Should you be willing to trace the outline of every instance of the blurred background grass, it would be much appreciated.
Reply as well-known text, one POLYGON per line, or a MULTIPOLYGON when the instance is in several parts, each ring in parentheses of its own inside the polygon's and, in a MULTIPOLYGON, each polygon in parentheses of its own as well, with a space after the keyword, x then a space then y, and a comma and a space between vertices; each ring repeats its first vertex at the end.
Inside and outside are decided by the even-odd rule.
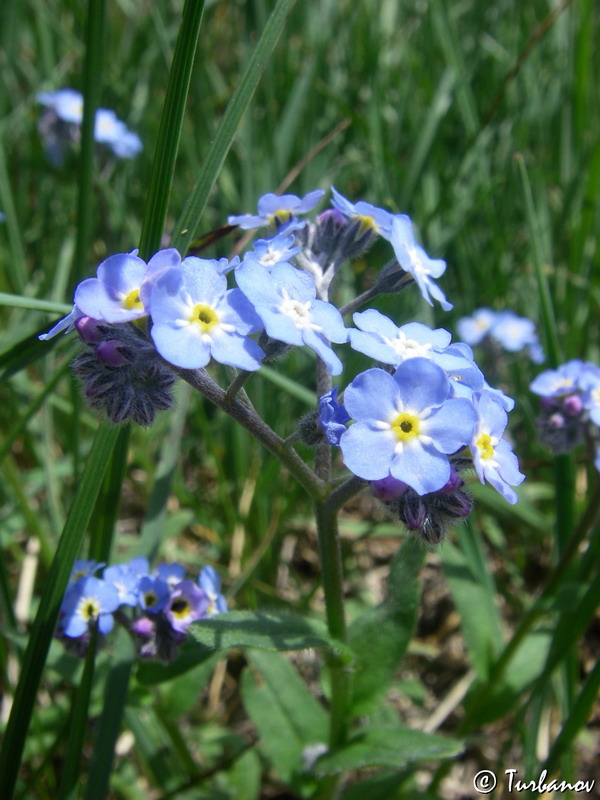
MULTIPOLYGON (((200 235, 224 223, 228 214, 254 211, 258 196, 283 185, 297 195, 333 184, 344 194, 411 215, 428 252, 449 264, 441 285, 455 307, 449 314, 425 305, 416 291, 382 299, 377 305, 399 323, 416 320, 454 330, 457 319, 482 305, 511 309, 541 324, 534 260, 540 258, 554 307, 561 360, 578 357, 599 362, 600 87, 594 43, 599 35, 600 9, 592 0, 481 3, 476 0, 326 0, 297 4, 237 136, 197 230, 200 235), (529 210, 516 155, 522 157, 534 201, 529 210)), ((142 550, 185 563, 193 573, 205 562, 219 566, 234 607, 319 605, 317 562, 309 507, 301 490, 242 430, 180 386, 177 413, 162 416, 150 430, 133 430, 113 561, 142 550), (172 472, 172 492, 161 491, 172 472)), ((69 283, 77 231, 77 152, 58 168, 47 162, 37 128, 37 92, 82 87, 84 4, 72 0, 5 2, 0 10, 0 194, 0 292, 70 305, 74 286, 69 283)), ((60 315, 20 307, 8 300, 0 307, 1 341, 0 436, 2 481, 0 485, 5 610, 20 591, 17 619, 6 618, 16 642, 30 617, 96 425, 65 365, 74 352, 72 338, 54 340, 27 368, 18 368, 35 340, 60 315), (28 559, 41 562, 30 588, 24 580, 28 559)), ((92 244, 87 263, 74 265, 81 275, 92 275, 100 259, 138 245, 167 78, 183 2, 109 1, 101 106, 113 109, 143 140, 145 150, 132 161, 98 160, 95 184, 92 244)), ((518 507, 509 507, 486 487, 474 487, 478 503, 468 537, 462 528, 459 540, 481 540, 505 627, 518 619, 552 559, 555 500, 551 457, 535 442, 535 404, 526 388, 539 369, 520 355, 482 363, 487 379, 518 399, 510 427, 526 480, 518 507)), ((167 243, 228 102, 272 7, 266 0, 207 2, 174 180, 165 239, 167 243)), ((384 542, 383 564, 402 534, 366 500, 355 502, 343 516, 351 610, 377 598, 372 579, 382 564, 362 540, 369 533, 384 542)), ((277 366, 301 391, 276 392, 270 379, 253 378, 248 391, 261 414, 283 436, 293 432, 298 417, 310 408, 300 389, 313 389, 312 359, 299 351, 277 366)), ((58 753, 69 689, 53 676, 46 687, 58 701, 30 740, 31 763, 47 777, 53 771, 41 756, 48 735, 58 753)), ((383 245, 374 247, 339 283, 342 299, 368 287, 388 255, 383 245)), ((136 736, 141 771, 149 776, 139 720, 127 719, 136 736)), ((342 386, 367 363, 348 352, 342 386)), ((127 780, 129 765, 123 763, 115 779, 125 797, 137 797, 127 780)), ((0 661, 10 687, 10 646, 2 644, 0 661)), ((588 475, 577 468, 578 502, 584 503, 588 475)), ((207 254, 228 255, 236 242, 225 239, 207 254)), ((169 702, 168 689, 151 697, 159 707, 169 702)), ((208 717, 218 705, 214 687, 208 717)), ((150 706, 142 689, 136 704, 150 706)))

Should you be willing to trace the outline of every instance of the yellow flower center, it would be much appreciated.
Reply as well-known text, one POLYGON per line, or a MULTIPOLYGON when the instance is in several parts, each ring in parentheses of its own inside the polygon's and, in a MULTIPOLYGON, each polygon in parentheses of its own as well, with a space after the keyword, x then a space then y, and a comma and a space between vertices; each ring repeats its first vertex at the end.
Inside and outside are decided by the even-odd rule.
POLYGON ((268 221, 272 226, 276 226, 277 223, 284 224, 290 221, 292 217, 292 212, 288 210, 284 209, 280 209, 275 212, 269 215, 268 216, 268 221))
POLYGON ((379 233, 379 229, 373 218, 370 216, 357 214, 352 218, 360 222, 359 235, 366 233, 370 229, 375 233, 379 233))
POLYGON ((144 595, 144 601, 145 607, 149 608, 157 605, 158 601, 158 597, 155 593, 151 591, 147 591, 144 595))
POLYGON ((212 307, 203 303, 198 303, 193 308, 189 321, 198 325, 202 333, 208 333, 213 327, 219 323, 219 317, 212 307))
POLYGON ((100 613, 100 606, 98 602, 95 598, 81 598, 79 609, 79 615, 88 622, 97 619, 100 613))
POLYGON ((172 602, 171 606, 171 610, 173 614, 176 618, 184 618, 189 614, 190 610, 190 605, 188 601, 184 598, 179 598, 172 602))
POLYGON ((419 435, 419 418, 413 414, 408 412, 402 412, 395 417, 391 424, 391 428, 399 442, 406 442, 419 435))
POLYGON ((479 437, 477 441, 477 446, 480 452, 480 457, 484 459, 489 459, 493 458, 494 454, 494 449, 491 438, 488 433, 482 433, 479 437))
POLYGON ((143 305, 140 298, 140 289, 135 289, 129 292, 122 302, 123 307, 129 310, 136 310, 143 309, 143 305))

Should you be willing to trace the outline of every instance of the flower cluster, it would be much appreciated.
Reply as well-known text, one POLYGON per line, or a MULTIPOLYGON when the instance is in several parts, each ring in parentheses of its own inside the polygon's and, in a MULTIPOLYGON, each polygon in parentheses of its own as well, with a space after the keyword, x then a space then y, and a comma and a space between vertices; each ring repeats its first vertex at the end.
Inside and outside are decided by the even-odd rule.
POLYGON ((535 363, 542 363, 544 359, 544 354, 536 330, 535 325, 530 319, 519 316, 510 310, 506 310, 498 312, 488 308, 479 308, 469 317, 463 317, 458 321, 457 328, 459 335, 463 341, 470 345, 491 342, 512 353, 527 349, 530 357, 535 363))
MULTIPOLYGON (((37 94, 37 100, 45 109, 40 118, 38 126, 45 145, 48 158, 55 165, 61 165, 67 150, 79 140, 81 123, 83 118, 83 97, 78 91, 68 88, 50 92, 45 92, 37 94)), ((128 129, 112 110, 101 108, 96 111, 94 130, 94 138, 97 143, 104 146, 118 158, 133 159, 142 149, 142 143, 138 135, 128 129)))
POLYGON ((173 659, 189 625, 194 621, 227 612, 227 604, 221 592, 219 576, 212 567, 203 567, 196 582, 185 578, 185 568, 178 563, 159 564, 155 571, 151 571, 146 557, 137 557, 128 562, 107 567, 95 561, 77 561, 72 571, 70 583, 61 606, 57 635, 77 653, 85 652, 94 625, 101 634, 107 634, 114 628, 115 620, 128 629, 137 644, 139 655, 156 657, 169 661, 173 659), (102 577, 95 576, 102 569, 102 577))
POLYGON ((575 359, 561 365, 555 370, 547 370, 538 375, 530 385, 531 390, 541 397, 541 413, 537 420, 537 425, 541 441, 556 454, 569 452, 577 445, 585 441, 595 450, 595 468, 600 472, 600 368, 596 364, 575 359))
POLYGON ((394 504, 399 516, 410 528, 423 530, 428 541, 440 540, 447 520, 466 515, 471 505, 459 473, 472 464, 481 482, 487 481, 513 504, 518 498, 512 487, 524 480, 504 433, 514 401, 487 384, 468 344, 453 341, 449 331, 414 322, 400 326, 374 308, 352 314, 354 327, 346 327, 341 312, 328 298, 333 280, 343 263, 365 251, 378 235, 389 242, 395 257, 382 269, 371 294, 396 292, 415 282, 427 303, 437 300, 444 309, 452 308, 434 279, 444 274, 445 261, 430 258, 416 240, 411 220, 362 201, 353 204, 332 187, 332 206, 311 221, 303 218, 323 197, 321 189, 303 196, 267 194, 258 201, 258 213, 229 217, 229 223, 245 229, 269 228, 267 237, 257 240, 241 259, 184 257, 174 248, 160 250, 146 263, 135 250, 110 256, 98 266, 96 277, 83 280, 75 290, 73 311, 41 339, 75 327, 90 349, 73 364, 93 407, 100 408, 115 422, 131 419, 148 425, 155 411, 168 406, 168 381, 163 371, 201 369, 213 361, 250 372, 295 346, 310 347, 332 375, 340 375, 344 366, 331 344, 345 344, 377 362, 350 382, 340 404, 336 388, 320 397, 318 412, 301 423, 298 435, 311 445, 324 438, 331 445, 340 447, 346 468, 366 482, 395 481, 394 504))

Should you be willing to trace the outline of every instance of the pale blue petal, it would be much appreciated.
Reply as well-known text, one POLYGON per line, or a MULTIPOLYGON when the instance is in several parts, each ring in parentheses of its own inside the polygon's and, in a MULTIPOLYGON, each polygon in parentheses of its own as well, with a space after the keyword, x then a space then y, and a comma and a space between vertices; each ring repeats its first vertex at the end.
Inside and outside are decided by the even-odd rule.
POLYGON ((382 431, 374 430, 367 422, 358 422, 350 427, 341 437, 340 446, 342 450, 344 463, 352 473, 367 480, 378 480, 388 476, 396 440, 395 436, 389 431, 382 431))
POLYGON ((405 447, 401 453, 395 455, 391 463, 390 472, 393 477, 409 485, 420 495, 436 491, 442 488, 450 478, 450 464, 447 457, 441 454, 432 446, 424 446, 419 443, 413 445, 405 447))
POLYGON ((378 368, 373 368, 359 374, 346 389, 344 393, 344 404, 352 419, 359 421, 383 421, 387 422, 397 414, 397 402, 400 396, 399 387, 393 377, 383 370, 378 368))

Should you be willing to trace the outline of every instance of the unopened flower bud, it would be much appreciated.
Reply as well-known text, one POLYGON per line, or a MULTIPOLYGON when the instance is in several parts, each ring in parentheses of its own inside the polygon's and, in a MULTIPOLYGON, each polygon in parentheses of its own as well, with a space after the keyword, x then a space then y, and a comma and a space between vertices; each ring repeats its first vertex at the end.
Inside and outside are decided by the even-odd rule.
POLYGON ((578 395, 571 395, 566 397, 563 401, 563 408, 566 414, 573 416, 579 415, 582 411, 583 407, 583 403, 582 398, 578 395))
POLYGON ((370 482, 371 494, 377 499, 385 501, 392 501, 397 499, 405 494, 409 491, 409 486, 403 482, 396 479, 390 475, 388 477, 370 482))
POLYGON ((86 344, 91 345, 96 344, 102 341, 103 335, 101 329, 102 323, 88 316, 82 316, 77 319, 74 324, 75 328, 81 339, 86 344))
POLYGON ((106 340, 100 342, 96 348, 96 354, 99 360, 108 366, 116 367, 120 367, 127 363, 127 360, 121 352, 121 343, 115 340, 106 340))

